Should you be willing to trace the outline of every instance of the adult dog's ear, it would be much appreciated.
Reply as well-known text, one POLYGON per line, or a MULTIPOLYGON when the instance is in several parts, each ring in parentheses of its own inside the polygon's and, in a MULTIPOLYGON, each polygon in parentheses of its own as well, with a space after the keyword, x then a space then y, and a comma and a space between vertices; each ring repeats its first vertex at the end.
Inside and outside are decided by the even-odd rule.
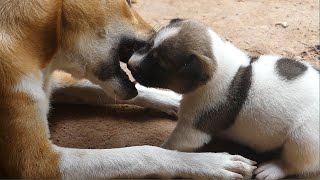
POLYGON ((199 55, 195 53, 191 53, 188 57, 185 62, 180 68, 178 71, 178 75, 179 74, 183 77, 187 78, 192 81, 200 83, 204 83, 208 81, 212 76, 213 73, 215 69, 215 65, 214 60, 204 55, 199 55))

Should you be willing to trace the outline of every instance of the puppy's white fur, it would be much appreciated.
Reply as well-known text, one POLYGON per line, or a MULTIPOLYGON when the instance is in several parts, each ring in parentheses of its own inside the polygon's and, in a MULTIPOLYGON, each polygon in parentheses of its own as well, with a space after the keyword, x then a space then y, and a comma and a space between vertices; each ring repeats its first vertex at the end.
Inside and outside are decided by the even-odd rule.
MULTIPOLYGON (((311 174, 319 172, 319 73, 312 66, 305 62, 301 62, 308 68, 303 74, 293 80, 287 81, 277 74, 276 63, 281 57, 267 55, 261 57, 256 61, 252 63, 252 82, 247 99, 236 119, 234 124, 228 129, 219 133, 220 136, 223 136, 248 146, 260 152, 267 151, 277 148, 282 147, 282 155, 281 159, 266 163, 255 171, 258 179, 278 179, 290 175, 298 175, 311 174)), ((206 85, 200 87, 194 91, 183 95, 179 115, 179 123, 174 131, 163 145, 166 148, 187 151, 194 150, 202 146, 210 139, 210 135, 202 132, 194 126, 196 116, 204 110, 217 105, 222 102, 225 102, 230 84, 240 67, 246 67, 250 65, 250 59, 247 54, 234 46, 229 42, 225 42, 212 30, 208 29, 208 38, 210 38, 212 43, 212 51, 214 55, 217 66, 216 72, 206 85)))
POLYGON ((162 42, 171 37, 175 35, 180 31, 180 27, 169 27, 171 28, 167 28, 163 29, 159 34, 158 33, 154 40, 154 44, 153 47, 155 48, 159 46, 162 42))

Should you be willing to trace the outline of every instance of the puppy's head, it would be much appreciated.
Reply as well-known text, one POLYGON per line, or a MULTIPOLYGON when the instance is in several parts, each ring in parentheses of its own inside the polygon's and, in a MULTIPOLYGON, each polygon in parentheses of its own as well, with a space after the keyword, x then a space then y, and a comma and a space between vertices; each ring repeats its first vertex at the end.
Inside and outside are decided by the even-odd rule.
POLYGON ((143 47, 154 31, 132 8, 129 0, 95 0, 85 1, 87 0, 71 1, 65 0, 63 3, 61 13, 60 43, 60 47, 56 56, 57 61, 55 61, 57 68, 64 70, 79 78, 86 78, 96 84, 100 85, 109 95, 113 95, 120 99, 130 99, 137 95, 137 91, 134 85, 129 79, 125 72, 120 67, 120 61, 127 62, 135 50, 143 47))
POLYGON ((146 46, 135 53, 129 61, 128 66, 136 80, 143 85, 153 87, 167 88, 175 91, 179 93, 187 93, 194 90, 207 82, 211 78, 215 68, 211 39, 209 35, 208 28, 202 24, 194 21, 175 19, 170 22, 170 24, 163 28, 150 40, 146 46))

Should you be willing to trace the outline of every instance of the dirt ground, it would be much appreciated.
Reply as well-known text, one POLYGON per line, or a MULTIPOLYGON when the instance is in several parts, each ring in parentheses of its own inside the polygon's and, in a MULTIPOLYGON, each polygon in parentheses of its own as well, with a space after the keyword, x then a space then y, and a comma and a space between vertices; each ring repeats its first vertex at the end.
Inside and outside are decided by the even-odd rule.
POLYGON ((292 57, 302 57, 309 60, 313 60, 314 63, 319 63, 319 53, 320 49, 319 44, 319 1, 315 0, 155 0, 137 0, 137 8, 141 15, 156 27, 164 25, 171 19, 175 17, 200 20, 208 24, 218 33, 234 43, 238 47, 252 54, 279 54, 292 57), (277 24, 287 22, 287 28, 277 24))
MULTIPOLYGON (((320 61, 319 57, 320 53, 319 40, 319 2, 315 0, 196 0, 137 0, 134 6, 141 15, 156 28, 164 25, 171 19, 176 17, 197 19, 203 21, 209 25, 218 33, 234 43, 236 46, 252 54, 279 54, 291 57, 303 58, 317 65, 320 61), (276 25, 280 23, 287 23, 287 27, 280 25, 276 25)), ((146 144, 153 145, 160 145, 172 130, 175 126, 175 122, 169 119, 163 114, 141 108, 136 108, 120 106, 104 107, 74 106, 70 105, 55 105, 51 114, 50 124, 53 142, 62 146, 70 147, 93 148, 102 148, 121 147, 146 144)))

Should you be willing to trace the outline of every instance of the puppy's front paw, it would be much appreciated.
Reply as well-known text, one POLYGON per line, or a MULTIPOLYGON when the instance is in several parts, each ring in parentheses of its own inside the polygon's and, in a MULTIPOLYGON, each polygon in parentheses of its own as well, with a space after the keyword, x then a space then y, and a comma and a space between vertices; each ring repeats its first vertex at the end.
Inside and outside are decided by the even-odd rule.
POLYGON ((236 179, 251 178, 253 172, 256 168, 254 165, 257 163, 255 162, 238 155, 232 155, 225 153, 199 153, 196 161, 201 162, 200 166, 193 166, 196 168, 200 168, 198 169, 194 169, 192 170, 197 173, 195 178, 216 179, 236 179))
POLYGON ((182 96, 172 91, 167 90, 163 90, 152 88, 147 88, 138 84, 137 83, 136 87, 138 90, 138 95, 134 100, 137 105, 144 107, 155 109, 166 113, 172 116, 177 116, 177 113, 180 105, 180 101, 182 97, 182 96))
POLYGON ((282 165, 281 161, 272 161, 270 162, 269 162, 259 166, 254 172, 255 176, 256 174, 256 179, 261 180, 272 180, 281 179, 285 177, 286 176, 286 172, 285 172, 283 164, 282 165))
POLYGON ((179 95, 171 91, 162 91, 157 98, 158 105, 158 110, 159 110, 168 114, 172 116, 177 116, 177 114, 179 109, 181 97, 181 95, 179 95))

